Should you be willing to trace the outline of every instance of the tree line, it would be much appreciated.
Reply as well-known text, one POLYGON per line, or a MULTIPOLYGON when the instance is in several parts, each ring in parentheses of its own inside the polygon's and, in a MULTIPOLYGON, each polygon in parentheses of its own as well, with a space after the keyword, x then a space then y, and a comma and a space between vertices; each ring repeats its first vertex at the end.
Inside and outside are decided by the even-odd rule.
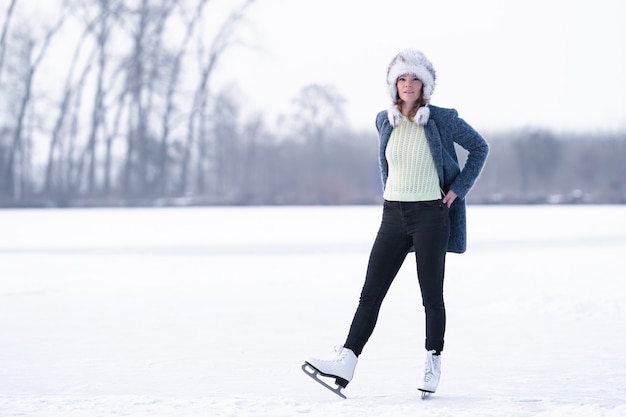
MULTIPOLYGON (((214 13, 210 0, 64 0, 57 16, 45 22, 32 22, 19 10, 24 0, 9 0, 0 29, 0 207, 65 207, 88 206, 294 204, 367 204, 380 202, 382 193, 378 169, 376 132, 351 130, 344 116, 345 101, 331 85, 305 85, 287 114, 270 127, 261 115, 243 118, 236 99, 211 83, 226 51, 237 46, 237 35, 254 0, 242 0, 222 15, 214 13), (58 52, 61 43, 70 54, 60 58, 58 52)), ((626 133, 562 134, 531 128, 522 130, 484 134, 492 149, 485 168, 470 197, 470 202, 490 204, 563 203, 626 203, 626 133)))

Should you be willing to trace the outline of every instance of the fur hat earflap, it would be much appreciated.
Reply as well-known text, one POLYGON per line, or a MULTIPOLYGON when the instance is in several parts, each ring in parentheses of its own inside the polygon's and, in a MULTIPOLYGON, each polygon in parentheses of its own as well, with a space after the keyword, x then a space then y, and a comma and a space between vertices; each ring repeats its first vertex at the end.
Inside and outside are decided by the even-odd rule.
MULTIPOLYGON (((400 110, 394 105, 388 109, 388 119, 392 127, 396 127, 402 123, 403 116, 400 110)), ((419 108, 414 118, 414 123, 421 125, 426 125, 429 119, 430 114, 430 110, 427 105, 423 107, 419 108)))
MULTIPOLYGON (((425 56, 422 52, 416 49, 405 49, 397 54, 392 60, 388 67, 387 74, 387 79, 388 89, 392 103, 395 103, 398 96, 396 83, 399 76, 406 74, 414 75, 422 81, 423 87, 423 98, 428 103, 434 91, 436 83, 436 72, 431 62, 425 56)), ((427 107, 423 107, 418 110, 415 121, 425 125, 428 120, 429 112, 427 107)), ((389 117, 391 122, 391 114, 389 117)))

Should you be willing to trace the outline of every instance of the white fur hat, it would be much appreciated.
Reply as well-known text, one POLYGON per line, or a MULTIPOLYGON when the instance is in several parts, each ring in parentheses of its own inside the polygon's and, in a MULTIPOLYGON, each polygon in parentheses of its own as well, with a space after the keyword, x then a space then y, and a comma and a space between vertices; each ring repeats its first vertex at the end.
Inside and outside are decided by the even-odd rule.
MULTIPOLYGON (((399 76, 406 74, 414 75, 422 81, 423 87, 423 97, 428 103, 434 90, 436 82, 436 72, 431 62, 425 56, 422 52, 416 49, 405 49, 397 54, 392 60, 388 67, 387 74, 387 79, 388 89, 392 103, 395 103, 398 96, 396 83, 399 76)), ((423 106, 418 112, 416 120, 419 124, 426 124, 429 117, 429 109, 423 106)), ((394 106, 388 117, 395 127, 401 120, 401 115, 398 109, 394 106)))

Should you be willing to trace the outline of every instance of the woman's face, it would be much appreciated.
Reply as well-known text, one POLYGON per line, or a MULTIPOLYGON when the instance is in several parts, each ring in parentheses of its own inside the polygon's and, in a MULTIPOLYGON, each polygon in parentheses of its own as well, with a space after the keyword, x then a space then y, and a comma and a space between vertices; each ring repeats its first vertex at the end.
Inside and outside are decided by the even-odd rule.
POLYGON ((409 104, 413 104, 420 98, 422 89, 422 82, 415 75, 405 74, 398 77, 396 84, 398 94, 401 100, 409 104))

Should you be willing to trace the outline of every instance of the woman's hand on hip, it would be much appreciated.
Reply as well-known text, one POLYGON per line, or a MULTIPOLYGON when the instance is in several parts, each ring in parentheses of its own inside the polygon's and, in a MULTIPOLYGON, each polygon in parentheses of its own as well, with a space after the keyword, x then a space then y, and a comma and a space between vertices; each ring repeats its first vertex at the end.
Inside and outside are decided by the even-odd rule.
POLYGON ((448 208, 450 208, 452 204, 457 197, 457 195, 454 191, 450 190, 449 190, 442 200, 442 202, 448 206, 448 208))

